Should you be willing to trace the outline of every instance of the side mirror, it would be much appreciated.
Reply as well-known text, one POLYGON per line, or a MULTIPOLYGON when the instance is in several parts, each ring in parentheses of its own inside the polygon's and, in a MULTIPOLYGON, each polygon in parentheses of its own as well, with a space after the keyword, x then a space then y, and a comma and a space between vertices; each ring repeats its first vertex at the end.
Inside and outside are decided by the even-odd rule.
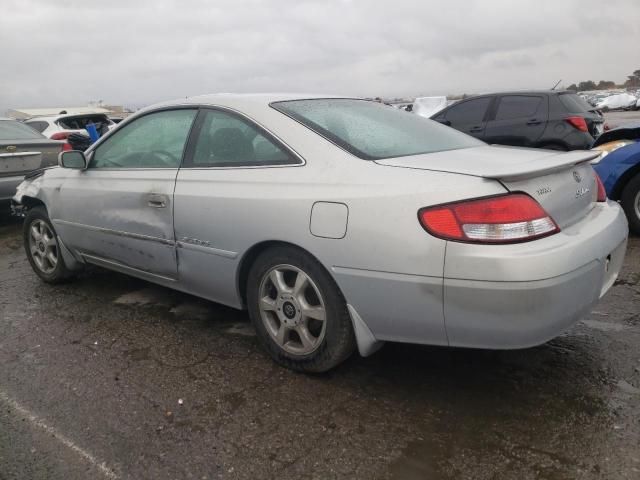
POLYGON ((87 159, 82 151, 74 150, 60 152, 58 159, 58 165, 64 168, 77 169, 83 170, 87 168, 87 159))

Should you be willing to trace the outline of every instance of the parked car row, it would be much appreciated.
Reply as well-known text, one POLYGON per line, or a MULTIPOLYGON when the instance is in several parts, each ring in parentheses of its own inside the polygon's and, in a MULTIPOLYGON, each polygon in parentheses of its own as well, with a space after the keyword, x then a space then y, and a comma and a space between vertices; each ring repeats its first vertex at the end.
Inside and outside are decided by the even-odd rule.
POLYGON ((63 141, 53 140, 47 138, 29 126, 15 120, 6 118, 0 118, 0 208, 8 210, 8 204, 15 193, 17 187, 23 179, 25 175, 36 169, 57 165, 59 152, 70 149, 70 145, 63 141))
POLYGON ((559 150, 573 150, 590 148, 595 138, 604 131, 605 125, 604 117, 573 92, 557 91, 527 91, 523 92, 506 92, 474 96, 460 101, 432 115, 432 119, 466 133, 491 144, 496 144, 559 150))

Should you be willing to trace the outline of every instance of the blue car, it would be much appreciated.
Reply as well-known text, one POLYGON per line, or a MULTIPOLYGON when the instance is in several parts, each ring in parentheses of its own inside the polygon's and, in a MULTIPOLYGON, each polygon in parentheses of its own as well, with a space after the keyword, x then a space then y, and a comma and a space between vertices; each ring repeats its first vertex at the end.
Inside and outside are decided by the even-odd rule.
POLYGON ((606 132, 599 136, 593 144, 593 148, 601 151, 602 155, 599 162, 594 166, 604 185, 609 198, 620 202, 628 218, 630 230, 640 236, 640 122, 625 125, 606 132))

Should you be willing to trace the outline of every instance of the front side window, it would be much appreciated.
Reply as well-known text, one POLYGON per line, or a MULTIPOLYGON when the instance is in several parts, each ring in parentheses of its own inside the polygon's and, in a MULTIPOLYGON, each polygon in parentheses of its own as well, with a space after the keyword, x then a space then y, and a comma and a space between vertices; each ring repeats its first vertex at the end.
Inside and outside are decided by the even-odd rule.
POLYGON ((19 122, 12 120, 2 120, 0 123, 0 141, 28 140, 33 139, 41 139, 44 137, 32 128, 19 122))
POLYGON ((345 150, 362 159, 370 160, 415 155, 484 145, 484 143, 458 131, 421 116, 404 112, 376 102, 353 99, 311 99, 275 102, 271 104, 273 108, 294 119, 345 150))
POLYGON ((535 115, 543 101, 543 97, 535 96, 512 95, 508 96, 503 96, 500 100, 496 113, 495 120, 506 120, 511 119, 531 117, 535 115))
POLYGON ((484 97, 480 98, 467 100, 453 106, 446 112, 446 119, 454 125, 477 124, 482 122, 491 101, 491 97, 484 97))
POLYGON ((156 112, 145 115, 133 121, 116 132, 95 150, 88 168, 178 168, 180 164, 191 126, 197 113, 196 109, 179 109, 156 112))
POLYGON ((198 134, 192 159, 185 164, 189 167, 227 167, 281 165, 301 163, 258 128, 240 117, 228 112, 217 110, 205 110, 199 122, 198 134))

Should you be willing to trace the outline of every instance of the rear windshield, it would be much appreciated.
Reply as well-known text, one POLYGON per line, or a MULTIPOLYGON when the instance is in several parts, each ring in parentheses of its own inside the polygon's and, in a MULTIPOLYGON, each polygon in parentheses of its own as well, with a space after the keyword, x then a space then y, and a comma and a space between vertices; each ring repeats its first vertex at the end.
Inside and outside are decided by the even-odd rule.
POLYGON ((353 99, 311 99, 276 102, 272 103, 272 107, 296 120, 338 146, 362 159, 371 160, 414 155, 480 146, 485 144, 470 136, 426 118, 375 102, 353 99))
POLYGON ((0 141, 11 140, 19 140, 40 139, 44 138, 41 134, 32 128, 19 122, 11 120, 2 120, 0 123, 0 141))
POLYGON ((104 124, 105 125, 109 124, 110 122, 107 116, 103 115, 90 115, 86 116, 68 117, 57 120, 58 125, 64 129, 75 130, 81 130, 85 129, 88 124, 91 123, 95 123, 98 129, 104 124))
POLYGON ((583 113, 588 112, 593 109, 586 101, 576 94, 572 93, 568 93, 564 94, 560 94, 559 98, 561 102, 565 107, 569 113, 583 113))

